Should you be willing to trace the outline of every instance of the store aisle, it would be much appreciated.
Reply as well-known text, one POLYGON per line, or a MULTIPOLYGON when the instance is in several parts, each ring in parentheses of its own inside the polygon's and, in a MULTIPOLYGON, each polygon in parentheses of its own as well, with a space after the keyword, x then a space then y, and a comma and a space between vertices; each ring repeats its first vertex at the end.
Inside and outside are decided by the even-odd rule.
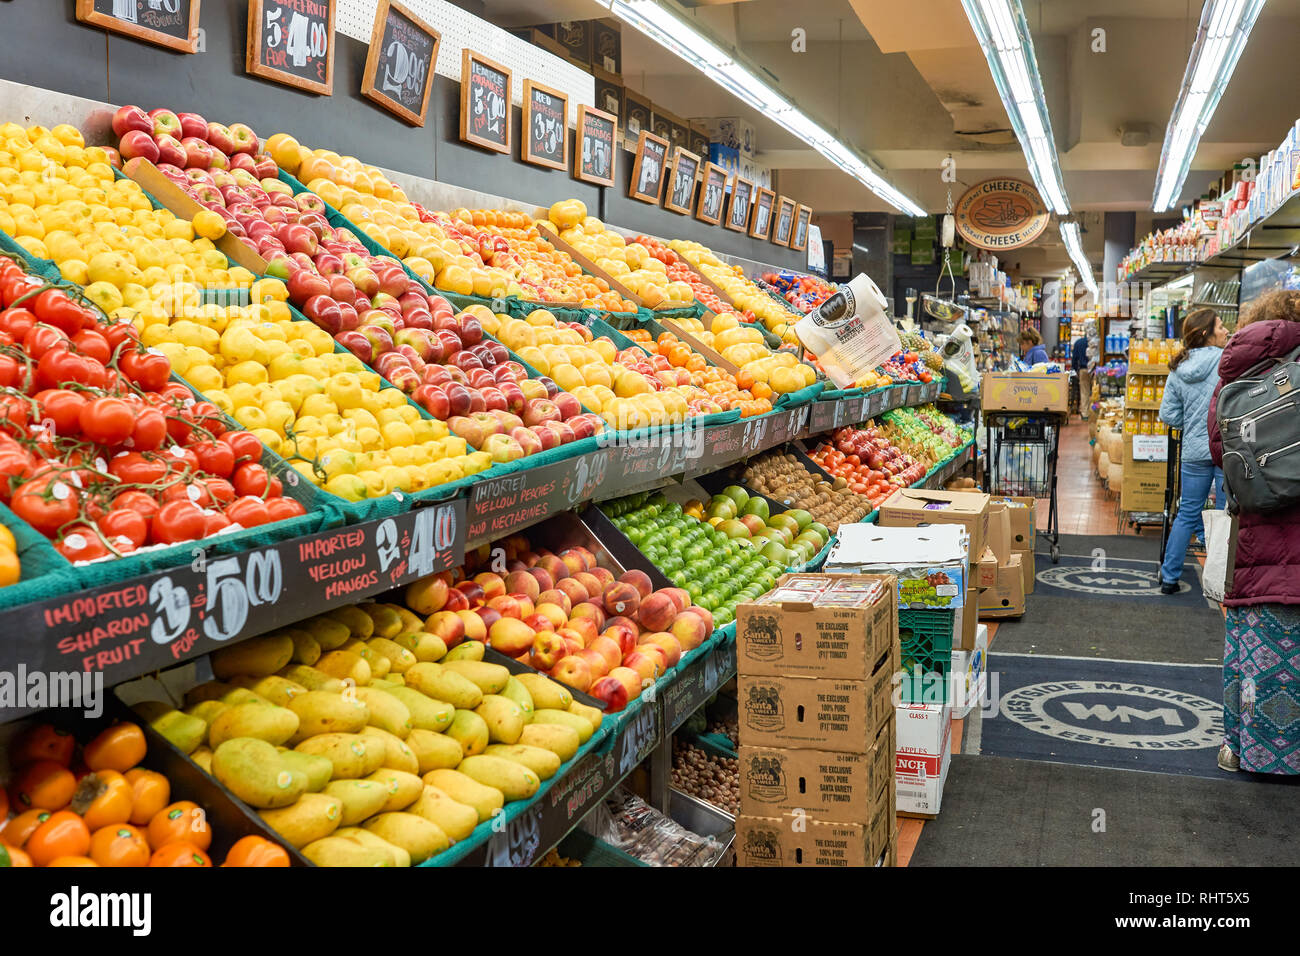
MULTIPOLYGON (((1300 807, 1300 782, 1218 771, 1215 756, 1222 735, 1221 684, 1223 617, 1218 605, 1205 599, 1199 588, 1199 562, 1189 557, 1180 594, 1165 597, 1158 592, 1159 535, 1117 534, 1117 500, 1107 494, 1092 472, 1087 426, 1080 422, 1063 432, 1059 472, 1061 558, 1053 565, 1040 542, 1036 563, 1036 586, 1023 617, 990 627, 989 674, 996 675, 997 715, 954 723, 952 766, 938 819, 901 821, 900 858, 912 865, 1220 864, 1255 865, 1277 862, 1275 848, 1296 836, 1293 822, 1300 807)), ((1039 524, 1046 526, 1047 501, 1039 501, 1039 524)))

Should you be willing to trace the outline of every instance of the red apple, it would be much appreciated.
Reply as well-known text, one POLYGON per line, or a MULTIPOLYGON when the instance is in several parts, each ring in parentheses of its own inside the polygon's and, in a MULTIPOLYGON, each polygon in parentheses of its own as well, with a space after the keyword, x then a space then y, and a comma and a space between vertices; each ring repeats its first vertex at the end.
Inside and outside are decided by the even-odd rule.
POLYGON ((120 139, 133 131, 145 132, 152 138, 154 127, 153 119, 140 108, 133 105, 121 106, 112 116, 112 127, 114 135, 120 139))
POLYGON ((258 143, 258 138, 252 129, 243 123, 235 123, 230 126, 228 132, 234 144, 233 150, 227 152, 252 155, 257 151, 258 143))
POLYGON ((131 129, 123 135, 120 142, 121 153, 128 161, 135 158, 142 158, 152 163, 158 161, 160 154, 159 146, 151 135, 141 130, 131 129))
POLYGON ((177 137, 184 136, 179 118, 173 111, 161 108, 150 110, 148 114, 153 124, 152 135, 168 134, 177 137))

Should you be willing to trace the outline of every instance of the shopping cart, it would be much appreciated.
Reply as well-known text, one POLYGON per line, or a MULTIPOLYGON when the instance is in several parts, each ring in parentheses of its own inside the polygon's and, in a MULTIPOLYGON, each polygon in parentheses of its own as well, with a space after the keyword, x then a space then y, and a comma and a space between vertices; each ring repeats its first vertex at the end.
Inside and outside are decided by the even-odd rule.
POLYGON ((1057 500, 1057 472, 1060 432, 1068 417, 1059 413, 985 411, 984 415, 986 434, 986 461, 984 489, 989 494, 1045 498, 1049 501, 1047 527, 1039 532, 1050 541, 1050 555, 1053 563, 1057 563, 1059 556, 1059 518, 1057 500))

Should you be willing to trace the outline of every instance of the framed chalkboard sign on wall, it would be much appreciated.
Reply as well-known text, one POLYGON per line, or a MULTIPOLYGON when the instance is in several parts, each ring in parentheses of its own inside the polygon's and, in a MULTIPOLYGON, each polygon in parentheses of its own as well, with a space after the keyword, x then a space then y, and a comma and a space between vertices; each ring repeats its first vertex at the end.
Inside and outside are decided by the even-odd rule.
POLYGON ((737 175, 734 179, 724 228, 744 233, 747 229, 749 224, 749 219, 754 187, 753 183, 737 175))
POLYGON ((774 233, 771 241, 777 245, 788 246, 792 237, 796 205, 795 201, 787 197, 781 196, 778 201, 774 233))
POLYGON ((196 53, 201 0, 77 0, 76 16, 79 21, 101 27, 107 30, 185 53, 196 53))
POLYGON ((511 154, 511 70, 466 48, 462 57, 460 139, 492 151, 511 154))
POLYGON ((361 94, 415 126, 424 125, 440 41, 440 33, 421 20, 395 0, 379 0, 369 45, 361 94))
POLYGON ((567 114, 568 96, 562 93, 528 79, 524 79, 523 90, 522 159, 527 162, 560 170, 568 170, 568 135, 567 114))
POLYGON ((249 0, 246 63, 248 73, 311 92, 332 96, 334 48, 335 0, 249 0))
POLYGON ((700 167, 700 156, 678 146, 674 153, 667 181, 668 185, 663 202, 665 208, 683 215, 691 215, 696 182, 696 177, 700 167))
POLYGON ((618 135, 618 121, 615 115, 583 105, 578 109, 577 152, 574 160, 573 175, 576 179, 596 185, 610 187, 614 186, 614 172, 618 135))
POLYGON ((773 209, 775 201, 775 193, 760 186, 755 188, 755 201, 749 234, 751 238, 760 239, 767 239, 771 231, 773 209))
POLYGON ((634 156, 634 162, 629 185, 629 194, 631 198, 658 205, 664 184, 669 146, 668 141, 643 129, 640 134, 634 156))
POLYGON ((722 166, 708 161, 704 166, 703 182, 695 214, 696 218, 712 225, 718 225, 722 217, 728 179, 728 173, 722 166))
POLYGON ((789 247, 797 251, 804 251, 807 245, 809 228, 812 212, 811 208, 802 204, 798 204, 796 212, 794 234, 789 247))

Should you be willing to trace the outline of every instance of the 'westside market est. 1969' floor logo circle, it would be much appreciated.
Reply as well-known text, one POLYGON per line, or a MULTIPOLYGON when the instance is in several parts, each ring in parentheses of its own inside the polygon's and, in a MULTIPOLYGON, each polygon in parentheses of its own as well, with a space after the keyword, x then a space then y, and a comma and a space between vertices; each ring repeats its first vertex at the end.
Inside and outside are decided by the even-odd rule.
MULTIPOLYGON (((1091 594, 1101 594, 1115 596, 1148 596, 1159 592, 1160 582, 1159 573, 1111 567, 1101 570, 1079 565, 1057 565, 1036 573, 1036 580, 1047 585, 1066 590, 1091 594)), ((1179 592, 1190 590, 1189 583, 1179 581, 1179 592)))
POLYGON ((1196 749, 1218 747, 1222 741, 1222 704, 1192 694, 1156 687, 1119 681, 1076 680, 1027 685, 1002 696, 1000 714, 1032 731, 1069 742, 1127 749, 1153 750, 1168 749, 1196 749))

